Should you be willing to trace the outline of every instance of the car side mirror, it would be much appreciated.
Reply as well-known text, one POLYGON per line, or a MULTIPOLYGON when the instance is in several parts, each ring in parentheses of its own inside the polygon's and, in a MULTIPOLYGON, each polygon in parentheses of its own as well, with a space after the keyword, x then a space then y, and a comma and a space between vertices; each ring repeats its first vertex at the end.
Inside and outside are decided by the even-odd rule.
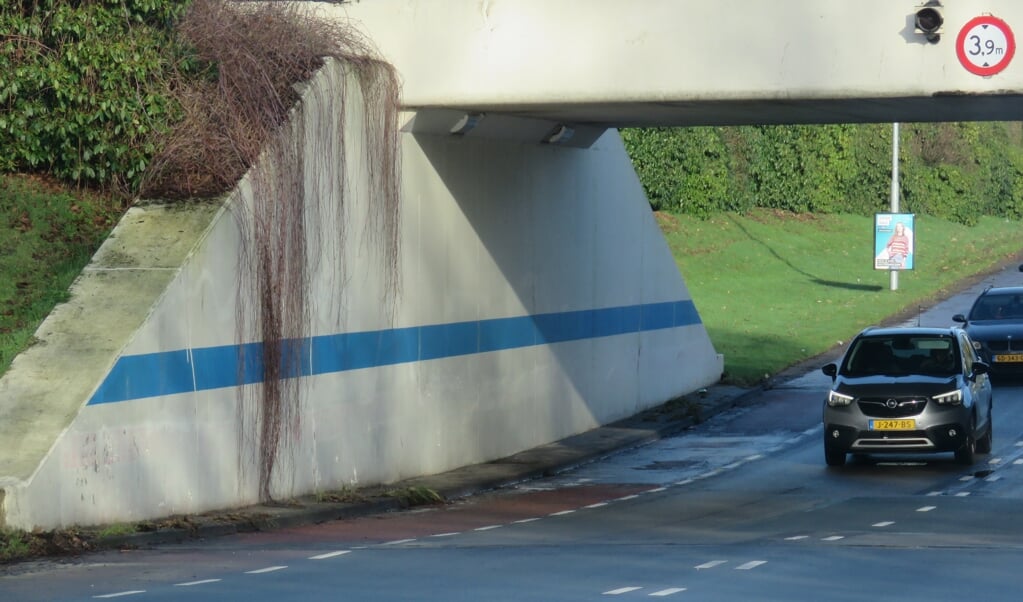
POLYGON ((831 377, 833 380, 837 374, 837 364, 833 363, 825 364, 821 369, 824 374, 831 377))
POLYGON ((990 367, 987 363, 979 361, 975 361, 973 364, 973 370, 972 372, 973 376, 976 376, 990 373, 990 367))
POLYGON ((964 314, 956 314, 951 318, 955 322, 964 323, 968 322, 964 314))

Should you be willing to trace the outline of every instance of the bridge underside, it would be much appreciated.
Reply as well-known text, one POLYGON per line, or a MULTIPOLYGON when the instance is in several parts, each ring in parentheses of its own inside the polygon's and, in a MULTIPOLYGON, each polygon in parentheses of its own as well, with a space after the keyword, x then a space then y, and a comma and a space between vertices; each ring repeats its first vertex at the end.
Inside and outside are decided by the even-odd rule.
POLYGON ((991 95, 941 94, 930 97, 856 98, 768 100, 764 99, 622 103, 608 102, 585 104, 550 103, 525 106, 521 105, 479 104, 460 106, 446 105, 444 109, 455 109, 468 113, 488 113, 517 116, 568 124, 590 125, 604 127, 670 127, 754 125, 908 122, 1000 121, 1023 121, 1023 94, 991 95))

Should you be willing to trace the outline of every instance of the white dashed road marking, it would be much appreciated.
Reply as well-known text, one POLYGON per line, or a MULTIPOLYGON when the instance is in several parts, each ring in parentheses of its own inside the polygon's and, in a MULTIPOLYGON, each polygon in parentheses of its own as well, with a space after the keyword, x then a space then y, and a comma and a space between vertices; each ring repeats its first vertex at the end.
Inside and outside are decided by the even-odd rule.
POLYGON ((832 535, 821 539, 824 541, 837 541, 845 538, 841 535, 832 535))
POLYGON ((205 579, 196 581, 181 583, 174 584, 175 587, 188 587, 220 582, 222 579, 205 579))
POLYGON ((680 592, 685 591, 686 588, 670 588, 651 593, 649 596, 656 597, 662 597, 672 595, 680 592))
POLYGON ((145 590, 131 590, 133 591, 128 591, 109 594, 104 595, 100 595, 94 596, 94 598, 101 599, 117 598, 120 597, 135 595, 146 593, 145 590))
POLYGON ((635 591, 642 589, 641 587, 635 586, 628 587, 624 587, 616 589, 603 592, 603 595, 619 595, 635 591))
POLYGON ((735 570, 750 570, 765 564, 768 562, 766 561, 751 561, 738 566, 735 570))
POLYGON ((886 527, 891 525, 894 524, 894 521, 881 521, 883 522, 879 522, 872 525, 874 527, 886 527))
POLYGON ((245 572, 245 574, 263 574, 283 570, 289 568, 286 566, 280 565, 278 566, 273 566, 254 570, 245 572))
POLYGON ((915 510, 918 512, 929 512, 937 508, 935 507, 937 506, 924 506, 915 510))
POLYGON ((715 560, 693 567, 698 570, 707 569, 713 568, 722 564, 724 564, 728 561, 722 560, 715 560))
POLYGON ((347 549, 343 551, 336 551, 313 556, 309 557, 310 560, 322 560, 331 558, 343 555, 350 553, 347 549))

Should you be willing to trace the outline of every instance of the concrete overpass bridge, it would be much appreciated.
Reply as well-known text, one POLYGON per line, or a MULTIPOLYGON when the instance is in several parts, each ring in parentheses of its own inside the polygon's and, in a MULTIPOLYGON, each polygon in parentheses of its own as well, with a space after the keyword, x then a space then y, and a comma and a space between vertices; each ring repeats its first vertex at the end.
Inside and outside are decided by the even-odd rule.
MULTIPOLYGON (((311 79, 289 132, 304 158, 298 165, 268 166, 303 190, 301 245, 308 333, 291 341, 301 361, 286 374, 294 382, 270 493, 277 499, 361 485, 386 483, 494 459, 623 418, 717 381, 723 367, 659 230, 615 128, 625 126, 1021 119, 1022 66, 1015 54, 1014 28, 1023 26, 1023 4, 1015 0, 946 0, 939 6, 899 0, 633 0, 366 0, 302 6, 324 18, 342 20, 363 31, 403 80, 399 297, 390 305, 378 222, 373 219, 371 161, 358 134, 367 117, 359 102, 334 103, 361 95, 356 78, 332 61, 311 79), (915 31, 921 10, 933 25, 934 31, 915 31)), ((253 234, 254 183, 251 173, 225 198, 179 205, 142 202, 129 211, 72 288, 70 301, 56 308, 36 333, 39 343, 20 355, 0 381, 0 526, 35 528, 124 522, 252 504, 261 500, 258 389, 268 383, 261 357, 267 341, 239 326, 254 291, 242 285, 253 234)))
POLYGON ((1023 4, 1009 0, 769 0, 638 0, 515 0, 447 1, 429 4, 415 0, 365 0, 324 9, 332 18, 347 19, 368 33, 383 55, 399 69, 404 80, 403 99, 410 109, 442 108, 609 127, 943 121, 1009 121, 1023 119, 1023 62, 1015 56, 1015 34, 1023 30, 1023 4))

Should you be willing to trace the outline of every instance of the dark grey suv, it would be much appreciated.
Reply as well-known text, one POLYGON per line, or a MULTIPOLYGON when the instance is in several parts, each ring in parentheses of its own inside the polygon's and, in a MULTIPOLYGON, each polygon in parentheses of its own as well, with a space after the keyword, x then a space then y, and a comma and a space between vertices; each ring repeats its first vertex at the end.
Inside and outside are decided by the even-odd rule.
POLYGON ((975 453, 989 453, 992 445, 992 389, 987 374, 989 366, 980 359, 969 336, 960 328, 916 328, 869 328, 854 337, 839 364, 827 364, 821 369, 834 380, 824 404, 823 418, 825 461, 830 466, 843 466, 847 454, 953 452, 957 461, 966 465, 973 464, 975 453))

